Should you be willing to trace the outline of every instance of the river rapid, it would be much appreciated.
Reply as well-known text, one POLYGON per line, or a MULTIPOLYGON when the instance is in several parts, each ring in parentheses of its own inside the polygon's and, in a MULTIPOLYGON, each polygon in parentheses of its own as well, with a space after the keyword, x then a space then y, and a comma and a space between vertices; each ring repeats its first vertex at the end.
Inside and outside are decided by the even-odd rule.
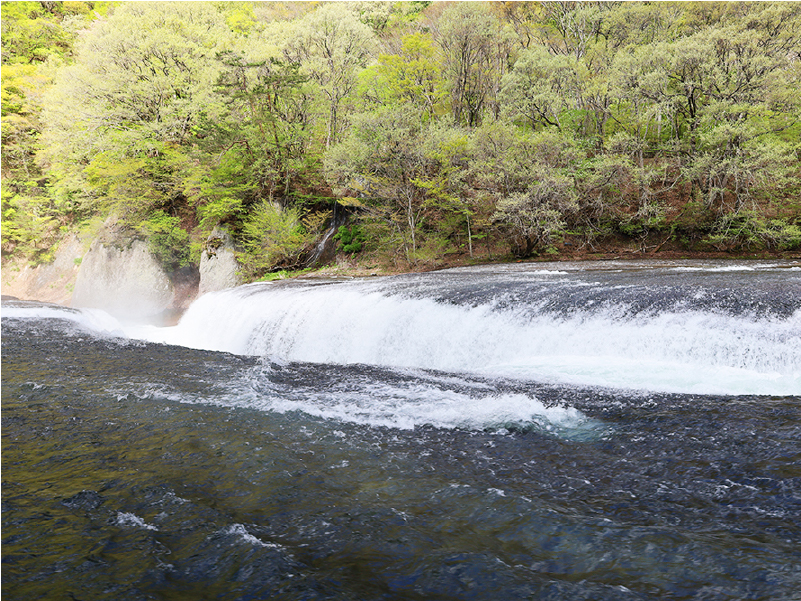
POLYGON ((801 599, 801 263, 676 261, 525 264, 477 267, 383 278, 294 280, 244 286, 198 298, 176 326, 158 328, 91 310, 19 301, 2 302, 2 591, 4 600, 58 599, 274 600, 801 599))

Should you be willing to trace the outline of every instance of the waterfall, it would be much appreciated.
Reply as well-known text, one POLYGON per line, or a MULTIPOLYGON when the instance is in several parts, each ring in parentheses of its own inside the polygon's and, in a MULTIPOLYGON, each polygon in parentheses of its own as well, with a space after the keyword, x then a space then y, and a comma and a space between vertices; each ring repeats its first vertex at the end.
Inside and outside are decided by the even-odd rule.
POLYGON ((332 242, 333 237, 346 220, 346 215, 336 211, 335 205, 334 215, 332 219, 331 224, 315 247, 306 261, 306 266, 313 267, 319 263, 328 261, 332 258, 334 249, 332 242))
POLYGON ((797 279, 788 280, 783 272, 757 285, 751 274, 719 272, 717 281, 689 270, 674 270, 667 279, 653 271, 631 275, 583 273, 541 269, 527 273, 488 274, 468 270, 351 281, 302 280, 254 284, 208 294, 195 301, 176 326, 164 328, 128 324, 111 326, 94 312, 80 319, 74 312, 64 318, 128 337, 200 349, 263 357, 270 361, 424 369, 561 384, 697 394, 801 395, 801 315, 797 279))
POLYGON ((196 302, 175 328, 138 330, 131 335, 195 348, 266 357, 274 360, 335 364, 363 364, 390 367, 417 368, 536 380, 544 382, 689 393, 722 394, 801 394, 801 308, 779 316, 774 314, 756 315, 748 305, 738 313, 705 304, 705 294, 694 289, 691 298, 673 298, 638 310, 607 291, 607 302, 599 302, 597 289, 543 274, 548 285, 522 299, 484 292, 481 303, 471 297, 455 303, 460 291, 449 286, 451 297, 434 298, 419 294, 420 279, 401 287, 369 282, 256 284, 205 296, 196 302), (571 304, 554 305, 554 299, 566 299, 571 304))

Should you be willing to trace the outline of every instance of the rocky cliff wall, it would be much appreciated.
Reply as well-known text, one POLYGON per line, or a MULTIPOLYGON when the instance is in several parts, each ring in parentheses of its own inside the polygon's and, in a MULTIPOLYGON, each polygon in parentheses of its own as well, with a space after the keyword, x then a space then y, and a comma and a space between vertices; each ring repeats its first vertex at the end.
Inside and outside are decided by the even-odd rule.
POLYGON ((79 270, 79 265, 85 252, 85 244, 76 236, 70 236, 61 242, 52 263, 39 265, 34 267, 29 266, 25 260, 7 261, 2 264, 2 294, 25 300, 36 300, 61 304, 69 304, 79 270))
POLYGON ((149 251, 146 242, 136 240, 123 247, 116 246, 113 232, 105 230, 87 247, 85 242, 74 236, 62 241, 53 263, 31 267, 23 261, 5 261, 2 272, 2 295, 23 299, 57 303, 77 307, 99 308, 119 317, 150 320, 159 323, 168 323, 199 295, 236 286, 242 284, 233 241, 227 231, 217 228, 210 236, 202 255, 199 267, 189 266, 170 272, 166 271, 149 251))
POLYGON ((120 248, 95 240, 81 262, 70 304, 75 307, 90 307, 99 308, 119 317, 137 319, 153 319, 183 309, 196 296, 198 281, 196 270, 191 268, 168 274, 149 251, 145 242, 137 240, 132 242, 128 248, 120 248))

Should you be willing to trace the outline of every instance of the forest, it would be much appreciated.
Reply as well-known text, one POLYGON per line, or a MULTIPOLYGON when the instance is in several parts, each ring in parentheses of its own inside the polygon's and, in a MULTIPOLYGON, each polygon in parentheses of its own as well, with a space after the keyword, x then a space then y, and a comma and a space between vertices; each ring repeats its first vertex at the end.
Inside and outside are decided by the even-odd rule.
POLYGON ((2 2, 2 254, 40 263, 50 261, 59 241, 70 233, 113 232, 116 243, 143 238, 167 269, 197 263, 216 227, 232 234, 246 281, 308 266, 311 250, 326 232, 336 231, 340 255, 410 269, 432 268, 455 256, 468 260, 556 256, 566 248, 592 251, 609 239, 627 240, 642 252, 654 252, 666 245, 694 251, 794 251, 801 245, 801 2, 2 2))

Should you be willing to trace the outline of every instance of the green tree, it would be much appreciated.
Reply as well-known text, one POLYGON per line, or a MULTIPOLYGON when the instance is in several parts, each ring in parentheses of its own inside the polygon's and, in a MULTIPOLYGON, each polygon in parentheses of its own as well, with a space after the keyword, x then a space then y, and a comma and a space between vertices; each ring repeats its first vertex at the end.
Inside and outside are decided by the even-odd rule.
POLYGON ((40 155, 54 179, 60 181, 56 194, 85 211, 121 209, 138 220, 151 209, 164 209, 174 215, 181 198, 180 166, 184 164, 186 150, 198 123, 219 114, 219 104, 212 91, 220 69, 215 53, 230 37, 224 18, 208 3, 130 3, 117 6, 107 19, 95 23, 78 45, 76 64, 62 70, 45 102, 44 150, 40 155))
POLYGON ((580 108, 578 102, 582 95, 581 65, 572 56, 554 55, 542 46, 534 46, 522 51, 510 72, 504 76, 502 86, 502 98, 506 113, 514 119, 531 127, 552 126, 560 130, 567 125, 565 121, 568 110, 580 108))
POLYGON ((41 97, 52 82, 58 64, 49 62, 42 64, 17 64, 3 65, 2 92, 2 165, 5 182, 10 176, 15 180, 27 181, 41 176, 35 160, 35 155, 38 148, 38 139, 42 129, 41 118, 41 97))
POLYGON ((427 122, 433 119, 441 112, 441 105, 446 95, 440 67, 436 59, 436 51, 432 37, 428 34, 415 33, 403 37, 401 53, 392 55, 386 54, 379 55, 377 64, 370 67, 363 72, 364 90, 363 94, 372 102, 384 105, 392 105, 408 103, 421 109, 427 122))
POLYGON ((541 26, 539 30, 541 42, 554 54, 571 55, 579 60, 586 56, 592 45, 600 39, 603 29, 604 19, 608 12, 614 8, 616 4, 593 1, 585 2, 563 1, 549 1, 541 3, 539 19, 541 26))
POLYGON ((244 224, 243 234, 244 250, 239 257, 248 276, 254 278, 279 268, 295 269, 302 266, 302 260, 304 252, 312 241, 312 237, 303 225, 300 210, 295 207, 283 208, 265 200, 260 203, 249 215, 244 224))
POLYGON ((430 164, 426 173, 414 179, 413 183, 426 192, 425 206, 438 213, 440 235, 449 238, 457 236, 463 227, 467 244, 469 256, 473 258, 473 244, 477 207, 473 190, 468 181, 469 146, 469 132, 461 127, 438 124, 428 127, 424 132, 423 151, 430 164))
POLYGON ((501 80, 508 66, 512 42, 508 31, 503 25, 482 3, 454 3, 443 12, 438 24, 437 40, 443 51, 444 67, 449 86, 452 114, 456 123, 477 126, 480 122, 484 111, 488 109, 496 117, 499 113, 500 107, 497 99, 501 80))
POLYGON ((430 160, 426 155, 423 144, 424 135, 420 111, 407 106, 380 109, 354 117, 351 133, 345 140, 327 153, 324 164, 327 179, 339 195, 354 198, 356 204, 369 215, 383 222, 397 238, 404 256, 411 261, 418 248, 421 224, 426 212, 425 192, 417 183, 420 178, 424 178, 430 166, 430 160))
POLYGON ((63 26, 63 20, 68 20, 67 24, 81 22, 83 15, 89 14, 89 5, 84 2, 48 3, 23 1, 25 2, 3 2, 0 8, 2 15, 2 64, 34 64, 44 62, 50 57, 64 58, 70 54, 75 35, 71 28, 63 26))
POLYGON ((532 134, 518 134, 509 125, 499 124, 475 136, 473 169, 477 172, 476 183, 493 197, 496 209, 494 219, 509 238, 512 252, 520 257, 548 247, 555 236, 565 228, 567 216, 578 209, 578 184, 576 176, 585 157, 572 138, 559 132, 550 130, 532 134))
POLYGON ((309 95, 303 87, 308 78, 299 74, 299 64, 286 64, 274 56, 254 62, 248 62, 242 54, 227 52, 220 56, 224 69, 218 81, 218 90, 226 99, 226 116, 210 127, 217 145, 226 153, 236 146, 239 151, 236 156, 251 170, 258 196, 278 200, 287 205, 292 177, 304 168, 310 143, 309 116, 309 95))
POLYGON ((326 149, 337 142, 347 123, 342 113, 344 104, 355 92, 359 72, 366 67, 376 52, 376 38, 370 27, 361 22, 356 14, 345 4, 327 3, 312 11, 283 33, 282 45, 285 56, 290 63, 301 65, 301 73, 308 76, 317 83, 326 105, 326 124, 325 145, 326 149))
MULTIPOLYGON (((65 222, 64 209, 49 194, 47 178, 35 160, 43 127, 42 112, 45 93, 52 84, 59 68, 72 58, 72 47, 78 31, 96 15, 85 2, 48 3, 30 2, 4 2, 0 8, 2 12, 2 171, 3 212, 2 223, 4 253, 11 252, 38 260, 44 260, 51 256, 65 222)), ((95 8, 102 12, 109 3, 97 2, 95 8)))

